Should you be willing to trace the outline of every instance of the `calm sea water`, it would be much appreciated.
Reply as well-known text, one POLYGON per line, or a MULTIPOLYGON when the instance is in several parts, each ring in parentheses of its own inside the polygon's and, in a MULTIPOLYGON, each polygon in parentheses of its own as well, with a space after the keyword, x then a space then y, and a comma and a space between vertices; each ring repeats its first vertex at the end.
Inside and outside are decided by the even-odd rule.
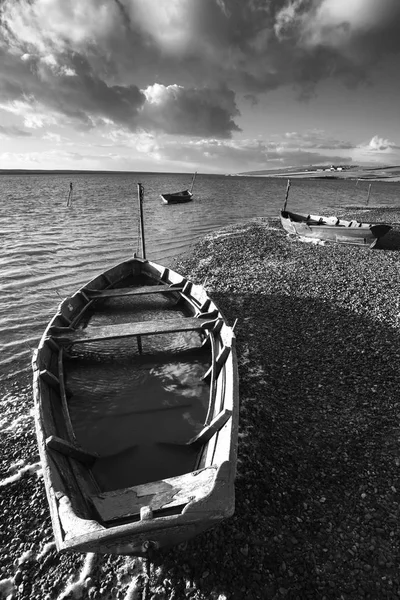
MULTIPOLYGON (((173 258, 188 251, 191 244, 211 231, 232 223, 254 218, 278 216, 285 196, 286 180, 256 177, 197 175, 193 202, 181 205, 163 205, 159 193, 173 191, 189 187, 191 176, 179 174, 132 173, 100 174, 54 174, 0 175, 0 238, 1 244, 0 267, 0 378, 29 372, 31 355, 47 323, 61 300, 98 273, 128 257, 138 249, 138 216, 137 183, 141 182, 145 187, 144 213, 147 257, 168 266, 173 258), (70 181, 74 186, 72 207, 66 207, 70 181)), ((293 180, 288 205, 299 211, 318 212, 324 205, 339 208, 345 204, 365 202, 369 183, 339 180, 293 180)), ((374 182, 370 204, 396 204, 400 195, 400 184, 374 182)))

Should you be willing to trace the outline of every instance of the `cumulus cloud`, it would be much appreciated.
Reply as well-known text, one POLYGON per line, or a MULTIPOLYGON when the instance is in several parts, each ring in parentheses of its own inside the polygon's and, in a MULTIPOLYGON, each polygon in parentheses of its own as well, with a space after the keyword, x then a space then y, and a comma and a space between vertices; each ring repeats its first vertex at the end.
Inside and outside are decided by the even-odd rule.
POLYGON ((370 141, 366 147, 366 149, 375 152, 386 152, 391 151, 395 149, 400 149, 400 147, 394 143, 377 135, 375 135, 370 141))
POLYGON ((356 163, 371 164, 384 164, 382 165, 396 164, 400 164, 400 146, 386 138, 375 134, 370 141, 357 145, 352 153, 354 162, 356 163))

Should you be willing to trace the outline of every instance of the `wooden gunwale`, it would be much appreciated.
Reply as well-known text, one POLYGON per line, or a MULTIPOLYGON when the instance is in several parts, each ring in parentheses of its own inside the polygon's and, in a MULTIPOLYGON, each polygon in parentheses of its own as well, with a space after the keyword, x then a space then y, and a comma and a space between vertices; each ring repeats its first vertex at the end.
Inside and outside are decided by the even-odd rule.
POLYGON ((54 387, 42 377, 37 364, 37 358, 43 345, 39 345, 36 357, 33 358, 34 370, 34 397, 36 412, 35 424, 38 442, 39 452, 43 466, 43 475, 46 482, 46 491, 49 501, 57 547, 61 548, 65 535, 64 530, 60 521, 57 498, 60 493, 68 495, 74 501, 74 505, 78 507, 78 512, 83 510, 86 512, 91 509, 87 499, 88 494, 98 491, 98 486, 91 476, 91 472, 79 462, 64 453, 51 451, 52 442, 48 445, 46 441, 55 434, 55 425, 51 405, 55 400, 52 396, 51 390, 60 397, 60 390, 54 387), (43 395, 48 396, 43 402, 43 395), (88 485, 91 480, 92 488, 88 485), (89 480, 87 474, 89 472, 89 480))

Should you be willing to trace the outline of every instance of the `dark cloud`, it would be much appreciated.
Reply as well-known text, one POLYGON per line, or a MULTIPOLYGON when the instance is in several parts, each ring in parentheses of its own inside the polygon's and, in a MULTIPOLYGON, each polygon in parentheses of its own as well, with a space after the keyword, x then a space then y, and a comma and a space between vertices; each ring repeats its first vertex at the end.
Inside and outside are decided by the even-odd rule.
POLYGON ((38 65, 36 69, 41 80, 48 79, 57 85, 54 89, 49 89, 44 95, 45 102, 50 104, 53 108, 72 118, 79 120, 83 123, 89 125, 93 125, 93 118, 109 119, 116 123, 123 124, 129 128, 134 129, 138 113, 145 101, 145 95, 134 85, 125 86, 117 85, 109 85, 103 80, 94 74, 87 60, 80 55, 73 54, 71 57, 61 56, 62 64, 67 65, 71 71, 62 72, 54 77, 51 70, 38 65))
POLYGON ((210 90, 206 88, 198 89, 187 89, 177 86, 166 87, 157 85, 146 90, 147 101, 143 108, 140 123, 143 127, 172 134, 184 134, 193 136, 226 138, 231 136, 232 131, 239 131, 239 127, 233 122, 233 117, 239 114, 233 92, 223 87, 217 90, 210 90))
POLYGON ((0 71, 0 102, 4 103, 19 101, 31 106, 39 104, 63 115, 87 127, 92 127, 96 118, 109 119, 117 123, 122 123, 126 126, 134 128, 135 120, 141 107, 145 100, 144 94, 135 86, 110 86, 94 75, 85 59, 77 55, 68 56, 60 55, 57 64, 41 62, 36 56, 27 57, 24 61, 13 56, 7 57, 7 64, 9 68, 0 71))

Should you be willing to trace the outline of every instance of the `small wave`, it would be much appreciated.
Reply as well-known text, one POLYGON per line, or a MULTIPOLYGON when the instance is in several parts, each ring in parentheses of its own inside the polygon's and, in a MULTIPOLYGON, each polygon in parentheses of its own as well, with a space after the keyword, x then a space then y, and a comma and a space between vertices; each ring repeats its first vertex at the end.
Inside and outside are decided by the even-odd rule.
POLYGON ((74 582, 70 582, 63 591, 58 597, 57 600, 65 600, 70 597, 77 598, 82 598, 85 582, 92 572, 94 568, 96 560, 96 553, 88 553, 85 558, 83 564, 82 569, 77 580, 74 582))
MULTIPOLYGON (((30 361, 23 360, 23 366, 19 365, 19 368, 15 368, 15 369, 4 374, 5 375, 0 375, 0 382, 10 380, 12 379, 20 381, 24 379, 27 374, 31 372, 31 366, 30 361)), ((14 362, 11 360, 6 360, 2 362, 0 360, 0 366, 5 365, 9 365, 14 362)), ((15 364, 14 367, 18 367, 15 364)))
POLYGON ((14 584, 13 579, 12 577, 0 580, 0 598, 4 598, 7 600, 14 598, 15 587, 14 584))
MULTIPOLYGON (((18 361, 25 361, 28 356, 32 356, 33 350, 29 347, 24 350, 19 352, 14 352, 9 356, 5 358, 0 361, 0 366, 6 366, 18 361)), ((27 365, 25 368, 21 368, 13 373, 21 373, 25 371, 28 367, 27 365)), ((2 345, 3 352, 6 347, 5 345, 2 345)), ((30 364, 29 367, 30 369, 30 364)))
MULTIPOLYGON (((28 351, 32 349, 31 348, 30 344, 34 344, 35 345, 38 339, 36 335, 32 335, 21 340, 13 340, 5 343, 3 346, 4 349, 10 349, 15 350, 13 349, 17 348, 22 345, 27 345, 28 347, 28 351)), ((26 355, 26 351, 21 353, 21 356, 26 355)))
POLYGON ((0 317, 0 335, 4 338, 4 334, 6 335, 10 332, 15 332, 22 331, 26 332, 27 328, 36 330, 38 325, 42 326, 49 321, 49 316, 47 320, 43 317, 38 324, 38 315, 36 312, 35 317, 35 323, 32 322, 32 315, 29 314, 7 318, 0 317))
POLYGON ((33 551, 31 550, 27 550, 20 556, 17 562, 18 562, 18 565, 21 565, 32 560, 33 556, 33 551))
POLYGON ((41 476, 41 463, 37 462, 29 465, 26 465, 18 470, 17 472, 10 476, 0 481, 0 487, 4 487, 21 479, 26 474, 37 473, 38 477, 41 476))
POLYGON ((44 545, 40 552, 36 555, 35 560, 38 561, 42 560, 44 556, 45 556, 51 551, 56 549, 56 545, 54 541, 52 541, 44 544, 44 545))
POLYGON ((126 591, 126 596, 125 594, 124 600, 134 600, 139 597, 138 596, 139 591, 140 593, 141 587, 141 576, 139 575, 135 575, 132 579, 126 591))
POLYGON ((32 419, 33 415, 30 413, 26 414, 20 415, 14 418, 14 414, 7 414, 1 419, 0 424, 0 430, 3 434, 14 430, 19 431, 22 425, 27 421, 32 419))

